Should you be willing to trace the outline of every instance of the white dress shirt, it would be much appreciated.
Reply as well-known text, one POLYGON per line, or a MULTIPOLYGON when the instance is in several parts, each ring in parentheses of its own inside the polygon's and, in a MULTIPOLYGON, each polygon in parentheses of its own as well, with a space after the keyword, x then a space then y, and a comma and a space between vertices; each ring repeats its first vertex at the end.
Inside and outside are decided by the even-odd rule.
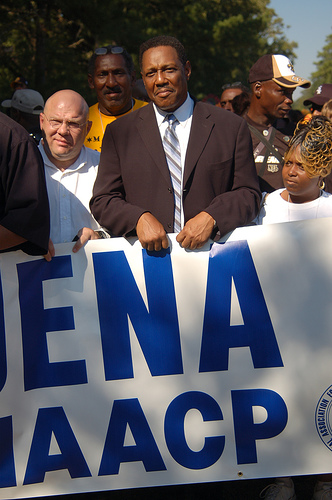
MULTIPOLYGON (((167 112, 160 109, 154 103, 153 105, 162 141, 169 122, 164 118, 169 114, 173 114, 179 122, 173 125, 178 138, 181 152, 182 181, 183 184, 183 176, 186 154, 190 133, 194 106, 194 102, 188 94, 185 102, 177 109, 173 112, 167 112)), ((184 225, 184 219, 183 206, 181 202, 181 229, 184 225)), ((181 185, 181 194, 183 190, 183 185, 181 185)))
POLYGON ((92 192, 99 164, 100 153, 84 146, 82 148, 79 157, 72 165, 62 172, 49 159, 46 154, 42 144, 40 142, 39 149, 43 158, 45 170, 46 181, 50 207, 50 237, 54 243, 60 243, 71 242, 81 228, 88 227, 94 230, 98 230, 102 229, 90 212, 89 203, 92 196, 92 192))

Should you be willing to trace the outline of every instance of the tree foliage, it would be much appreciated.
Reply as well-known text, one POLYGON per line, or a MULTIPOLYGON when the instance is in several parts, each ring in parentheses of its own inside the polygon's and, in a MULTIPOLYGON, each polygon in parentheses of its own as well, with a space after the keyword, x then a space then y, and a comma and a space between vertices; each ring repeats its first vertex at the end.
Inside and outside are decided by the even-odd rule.
POLYGON ((326 43, 323 48, 321 52, 318 53, 318 62, 315 64, 317 69, 311 76, 313 87, 315 89, 320 85, 324 83, 332 83, 332 34, 326 37, 326 43))
POLYGON ((311 74, 310 79, 311 83, 311 87, 302 92, 301 97, 294 103, 293 108, 300 109, 304 108, 303 101, 313 96, 317 88, 324 83, 332 83, 332 34, 327 36, 326 43, 323 47, 321 52, 318 52, 317 59, 318 59, 315 65, 317 69, 311 74))
POLYGON ((148 38, 160 34, 169 34, 178 37, 186 47, 193 69, 190 91, 199 97, 211 93, 219 95, 221 86, 225 83, 238 80, 246 83, 249 68, 258 57, 268 52, 281 53, 293 57, 296 44, 288 42, 283 33, 283 22, 268 5, 270 0, 234 0, 227 2, 220 0, 170 0, 166 3, 159 0, 90 0, 86 2, 79 0, 64 1, 60 0, 3 0, 0 7, 0 94, 5 98, 10 93, 9 82, 22 73, 29 81, 30 87, 40 91, 46 98, 58 89, 69 88, 77 90, 90 102, 95 99, 87 87, 87 62, 95 47, 113 43, 125 46, 132 55, 137 66, 139 45, 148 38))

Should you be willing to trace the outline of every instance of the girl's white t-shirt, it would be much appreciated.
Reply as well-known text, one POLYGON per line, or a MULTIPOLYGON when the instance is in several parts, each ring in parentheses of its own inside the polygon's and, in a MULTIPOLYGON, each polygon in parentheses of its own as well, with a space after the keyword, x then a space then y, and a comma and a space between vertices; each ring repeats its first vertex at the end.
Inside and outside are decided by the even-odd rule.
POLYGON ((320 191, 320 196, 316 199, 310 202, 297 204, 286 201, 281 197, 281 193, 285 190, 283 188, 270 193, 263 193, 261 209, 259 214, 256 218, 254 222, 259 225, 264 224, 269 224, 294 221, 327 217, 332 217, 332 195, 324 191, 320 191))

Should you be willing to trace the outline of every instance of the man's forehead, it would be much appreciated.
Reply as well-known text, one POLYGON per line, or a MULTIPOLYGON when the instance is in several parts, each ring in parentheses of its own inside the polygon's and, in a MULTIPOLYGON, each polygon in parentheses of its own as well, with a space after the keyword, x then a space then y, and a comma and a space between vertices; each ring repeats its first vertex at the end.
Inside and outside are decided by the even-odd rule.
POLYGON ((64 117, 67 119, 71 119, 73 120, 81 118, 83 116, 84 112, 81 106, 77 103, 77 106, 73 103, 67 103, 61 100, 61 101, 52 102, 48 104, 45 108, 45 113, 51 117, 64 117))
POLYGON ((126 71, 128 74, 128 70, 124 58, 121 54, 114 54, 108 53, 110 54, 101 55, 96 58, 95 63, 95 70, 103 68, 104 69, 122 69, 126 71))
POLYGON ((222 92, 221 99, 227 99, 227 98, 232 100, 234 97, 242 93, 242 90, 238 88, 229 88, 227 89, 226 89, 222 92))
POLYGON ((175 61, 179 64, 182 65, 179 58, 178 54, 175 48, 171 46, 167 46, 161 45, 163 46, 152 47, 147 50, 143 53, 142 60, 142 64, 164 66, 170 63, 175 61))

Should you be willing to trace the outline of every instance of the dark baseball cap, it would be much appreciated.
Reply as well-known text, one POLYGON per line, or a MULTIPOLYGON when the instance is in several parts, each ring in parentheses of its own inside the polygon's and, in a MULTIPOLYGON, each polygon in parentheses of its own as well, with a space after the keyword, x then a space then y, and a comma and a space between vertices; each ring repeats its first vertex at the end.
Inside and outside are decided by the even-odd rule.
POLYGON ((28 81, 22 76, 18 76, 10 83, 11 88, 15 89, 17 85, 18 86, 23 85, 28 86, 28 81))
POLYGON ((323 106, 326 102, 332 99, 332 84, 321 84, 317 89, 313 97, 305 100, 303 104, 305 105, 303 106, 308 106, 313 103, 319 106, 323 106))
POLYGON ((265 81, 272 80, 283 87, 290 88, 300 87, 307 88, 311 85, 310 81, 295 75, 293 65, 287 57, 283 55, 266 54, 257 60, 255 64, 251 68, 249 74, 249 83, 253 83, 259 81, 265 81))

